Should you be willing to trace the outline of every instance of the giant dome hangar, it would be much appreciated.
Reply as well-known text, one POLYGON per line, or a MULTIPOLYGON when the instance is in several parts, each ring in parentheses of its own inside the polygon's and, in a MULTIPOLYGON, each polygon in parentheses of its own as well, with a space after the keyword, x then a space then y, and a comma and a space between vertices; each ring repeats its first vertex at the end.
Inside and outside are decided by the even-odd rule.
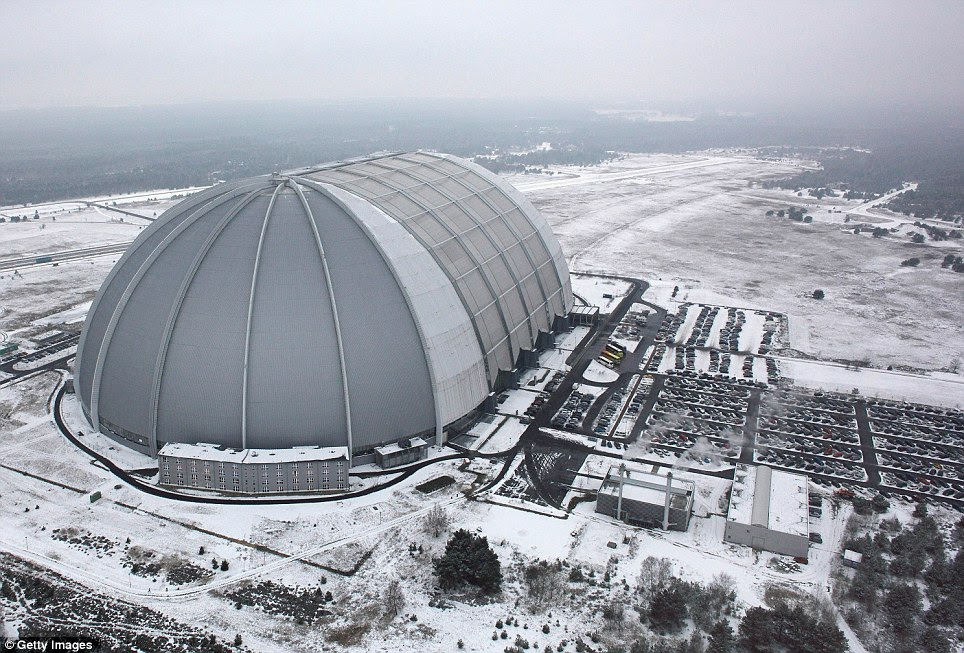
POLYGON ((75 386, 86 416, 98 431, 152 456, 202 443, 219 461, 240 451, 278 452, 309 448, 345 451, 348 465, 373 461, 378 448, 444 441, 445 429, 473 415, 492 392, 511 384, 514 372, 545 344, 573 303, 568 269, 558 243, 544 218, 516 189, 480 166, 447 154, 417 152, 364 158, 217 185, 178 203, 143 231, 107 276, 89 311, 78 350, 75 386))

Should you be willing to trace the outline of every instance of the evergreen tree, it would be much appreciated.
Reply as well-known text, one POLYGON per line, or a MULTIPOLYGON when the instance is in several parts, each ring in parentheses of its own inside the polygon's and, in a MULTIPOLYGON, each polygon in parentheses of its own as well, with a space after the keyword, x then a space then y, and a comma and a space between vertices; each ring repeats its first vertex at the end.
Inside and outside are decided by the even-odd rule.
POLYGON ((896 584, 887 594, 883 603, 884 610, 895 631, 899 633, 906 633, 913 629, 916 619, 922 608, 921 594, 915 585, 907 584, 896 584))
POLYGON ((749 653, 764 653, 770 649, 770 644, 774 638, 774 622, 769 610, 759 607, 751 607, 746 612, 739 626, 739 633, 742 644, 749 653))
POLYGON ((497 555, 490 547, 486 538, 469 532, 463 529, 458 529, 447 542, 444 555, 433 563, 442 589, 449 590, 465 584, 476 586, 486 593, 494 593, 500 590, 502 581, 501 566, 497 555))
POLYGON ((687 616, 686 586, 679 579, 673 578, 670 582, 668 587, 657 591, 654 595, 649 608, 649 620, 654 629, 659 632, 674 632, 679 630, 687 616))
POLYGON ((719 620, 713 627, 710 632, 709 644, 706 653, 731 653, 734 646, 734 634, 732 628, 726 620, 719 620))

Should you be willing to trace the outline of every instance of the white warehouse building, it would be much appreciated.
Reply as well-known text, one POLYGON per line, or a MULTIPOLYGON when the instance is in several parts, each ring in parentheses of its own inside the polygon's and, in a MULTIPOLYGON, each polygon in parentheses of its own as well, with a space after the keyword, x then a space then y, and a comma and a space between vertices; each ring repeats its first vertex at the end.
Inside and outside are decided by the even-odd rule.
POLYGON ((809 545, 809 512, 808 481, 807 476, 774 470, 766 466, 753 466, 742 464, 736 467, 723 538, 725 542, 743 545, 788 556, 807 558, 809 545))

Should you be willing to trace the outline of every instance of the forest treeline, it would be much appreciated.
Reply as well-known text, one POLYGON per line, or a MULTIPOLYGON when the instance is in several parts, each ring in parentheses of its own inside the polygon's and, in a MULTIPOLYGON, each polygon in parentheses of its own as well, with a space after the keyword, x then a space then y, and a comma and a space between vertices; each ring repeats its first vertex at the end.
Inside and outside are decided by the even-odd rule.
POLYGON ((821 168, 779 183, 803 188, 845 184, 856 192, 880 193, 907 181, 919 181, 919 191, 901 197, 898 209, 937 215, 961 211, 964 139, 952 116, 910 126, 889 120, 836 122, 825 117, 723 115, 696 112, 692 121, 650 122, 594 112, 589 105, 568 102, 387 100, 320 104, 290 102, 194 105, 190 106, 31 110, 0 113, 0 204, 35 203, 60 199, 202 185, 384 151, 435 149, 466 157, 490 155, 476 160, 494 170, 531 170, 547 165, 593 165, 613 157, 616 152, 682 152, 712 148, 768 148, 814 156, 814 149, 834 142, 862 149, 819 149, 821 168))

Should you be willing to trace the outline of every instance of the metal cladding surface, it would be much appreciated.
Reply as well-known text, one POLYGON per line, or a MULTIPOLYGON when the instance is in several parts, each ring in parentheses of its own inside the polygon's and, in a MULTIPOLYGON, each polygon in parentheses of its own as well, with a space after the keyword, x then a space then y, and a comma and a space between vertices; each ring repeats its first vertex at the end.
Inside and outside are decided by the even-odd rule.
POLYGON ((538 333, 551 331, 554 320, 573 306, 569 275, 558 244, 542 216, 508 184, 476 165, 447 155, 418 152, 377 157, 222 184, 183 200, 144 230, 108 275, 88 314, 77 357, 76 387, 85 411, 98 430, 118 436, 153 454, 165 443, 213 443, 235 448, 284 448, 303 445, 348 446, 355 453, 417 433, 435 432, 477 408, 491 390, 500 370, 512 370, 521 351, 534 349, 538 333))

